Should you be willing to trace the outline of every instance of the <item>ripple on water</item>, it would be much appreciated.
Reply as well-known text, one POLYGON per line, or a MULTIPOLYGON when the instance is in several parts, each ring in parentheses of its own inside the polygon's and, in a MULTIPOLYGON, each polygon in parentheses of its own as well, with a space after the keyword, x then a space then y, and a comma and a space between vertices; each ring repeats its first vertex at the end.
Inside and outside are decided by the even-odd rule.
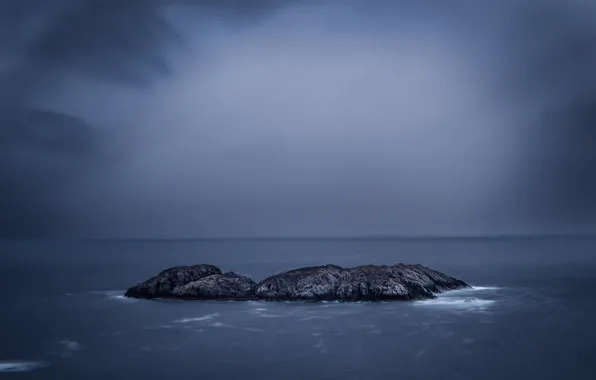
POLYGON ((173 321, 176 323, 186 323, 195 322, 208 321, 220 315, 219 313, 211 313, 213 314, 209 314, 198 317, 184 318, 173 321))
POLYGON ((0 361, 0 373, 5 372, 26 372, 45 367, 47 367, 47 364, 41 362, 29 361, 0 361))

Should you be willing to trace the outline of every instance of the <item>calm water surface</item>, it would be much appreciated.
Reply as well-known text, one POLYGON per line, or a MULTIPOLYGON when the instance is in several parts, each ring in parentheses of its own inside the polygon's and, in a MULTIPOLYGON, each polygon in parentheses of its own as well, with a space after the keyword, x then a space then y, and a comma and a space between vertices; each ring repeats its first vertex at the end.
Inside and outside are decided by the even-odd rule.
POLYGON ((37 379, 228 379, 239 376, 245 379, 379 379, 384 378, 441 379, 595 379, 596 367, 596 238, 554 239, 423 240, 371 241, 358 240, 281 241, 47 242, 0 242, 0 302, 0 378, 37 379), (299 266, 333 263, 345 266, 364 264, 391 264, 400 262, 424 264, 474 284, 475 290, 451 292, 431 301, 408 303, 307 304, 297 303, 153 301, 123 299, 124 289, 171 266, 206 262, 253 277, 257 281, 268 275, 299 266))

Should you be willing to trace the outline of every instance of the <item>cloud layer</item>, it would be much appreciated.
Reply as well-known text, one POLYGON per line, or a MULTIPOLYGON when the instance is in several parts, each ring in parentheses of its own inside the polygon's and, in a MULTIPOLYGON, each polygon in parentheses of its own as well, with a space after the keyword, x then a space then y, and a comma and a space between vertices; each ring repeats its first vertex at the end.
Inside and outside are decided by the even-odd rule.
POLYGON ((595 149, 596 63, 596 8, 584 2, 545 1, 488 3, 460 1, 447 5, 437 0, 412 4, 404 2, 274 1, 201 1, 66 1, 59 4, 30 0, 0 6, 0 120, 0 180, 0 234, 7 237, 50 236, 156 237, 456 234, 578 230, 590 228, 596 213, 595 149))

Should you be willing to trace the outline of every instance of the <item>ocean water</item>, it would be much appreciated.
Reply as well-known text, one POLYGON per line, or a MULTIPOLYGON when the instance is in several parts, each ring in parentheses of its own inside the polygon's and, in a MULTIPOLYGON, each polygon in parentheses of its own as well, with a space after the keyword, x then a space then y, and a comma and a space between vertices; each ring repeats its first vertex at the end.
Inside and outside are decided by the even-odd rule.
POLYGON ((232 378, 255 379, 468 379, 496 380, 535 379, 596 379, 596 238, 537 238, 525 239, 347 240, 161 241, 0 242, 0 377, 24 379, 228 379, 232 378), (315 303, 209 302, 152 300, 131 300, 122 297, 124 289, 170 266, 209 263, 253 277, 257 281, 270 274, 301 266, 332 263, 344 266, 367 264, 392 264, 400 262, 424 264, 471 283, 475 289, 445 293, 435 300, 410 303, 315 303))

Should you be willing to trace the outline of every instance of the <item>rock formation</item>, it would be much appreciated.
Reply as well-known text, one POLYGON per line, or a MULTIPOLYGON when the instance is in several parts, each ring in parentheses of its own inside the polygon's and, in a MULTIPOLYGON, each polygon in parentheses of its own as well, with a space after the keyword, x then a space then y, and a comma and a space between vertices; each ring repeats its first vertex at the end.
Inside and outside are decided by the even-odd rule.
POLYGON ((212 300, 246 300, 253 299, 271 301, 300 300, 311 301, 333 300, 346 301, 411 300, 434 299, 436 294, 444 291, 470 287, 464 282, 421 265, 398 264, 391 266, 363 266, 352 268, 343 268, 336 265, 329 265, 303 268, 287 271, 267 278, 258 284, 249 278, 232 272, 223 273, 220 269, 211 265, 202 264, 196 265, 170 268, 144 282, 131 287, 124 296, 139 298, 170 298, 212 300))
POLYGON ((435 294, 443 291, 467 287, 467 283, 420 265, 411 265, 399 264, 391 266, 363 266, 352 268, 344 268, 334 265, 300 268, 269 277, 257 285, 256 296, 261 299, 270 300, 338 300, 347 301, 400 300, 413 300, 434 298, 435 294))
POLYGON ((221 275, 222 271, 214 265, 199 264, 191 266, 180 266, 167 269, 163 271, 156 276, 151 278, 128 289, 125 295, 126 297, 143 298, 170 298, 174 297, 173 291, 181 286, 189 284, 193 282, 212 275, 221 275))

